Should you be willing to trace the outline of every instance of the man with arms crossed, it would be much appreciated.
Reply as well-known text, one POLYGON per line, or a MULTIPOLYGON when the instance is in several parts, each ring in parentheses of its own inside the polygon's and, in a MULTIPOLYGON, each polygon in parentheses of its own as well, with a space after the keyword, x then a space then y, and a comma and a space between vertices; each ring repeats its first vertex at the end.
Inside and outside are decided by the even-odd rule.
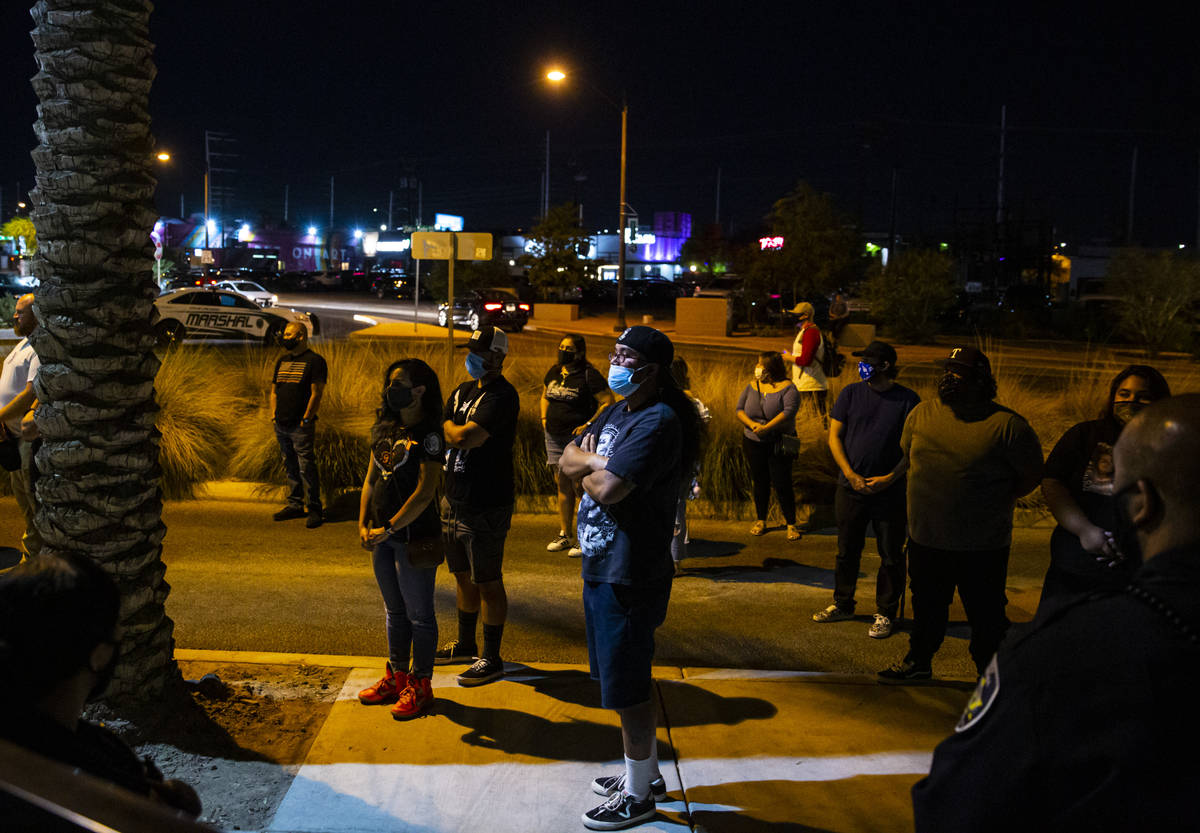
POLYGON ((625 400, 604 410, 581 439, 565 447, 559 463, 565 475, 581 483, 584 493, 579 507, 578 534, 582 555, 583 596, 592 676, 600 681, 602 706, 619 712, 626 771, 593 780, 592 790, 609 799, 583 815, 583 824, 590 829, 611 830, 635 825, 655 817, 655 801, 664 798, 666 789, 657 764, 656 705, 652 695, 651 665, 654 651, 654 632, 665 620, 674 570, 670 550, 680 481, 695 457, 697 430, 695 409, 670 376, 674 348, 666 336, 651 327, 633 326, 619 337, 610 358, 608 386, 625 400))

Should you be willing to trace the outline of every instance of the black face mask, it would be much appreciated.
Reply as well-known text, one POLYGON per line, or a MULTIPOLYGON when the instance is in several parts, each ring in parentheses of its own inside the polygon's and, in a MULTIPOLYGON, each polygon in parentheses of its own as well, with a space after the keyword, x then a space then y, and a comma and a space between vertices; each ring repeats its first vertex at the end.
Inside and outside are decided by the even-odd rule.
POLYGON ((398 414, 403 409, 411 405, 414 399, 413 394, 413 388, 399 384, 391 384, 385 391, 384 398, 386 406, 392 411, 398 414))
POLYGON ((1122 561, 1140 565, 1142 559, 1141 545, 1137 535, 1137 528, 1129 514, 1126 496, 1137 488, 1137 481, 1113 493, 1115 522, 1114 537, 1114 544, 1122 561))
POLYGON ((90 691, 87 698, 88 702, 94 701, 102 697, 106 691, 113 677, 119 658, 119 646, 113 642, 113 652, 110 661, 103 667, 95 672, 98 675, 97 680, 90 691))
POLYGON ((297 338, 280 338, 280 344, 287 350, 293 350, 301 343, 301 339, 297 338))
POLYGON ((937 389, 937 394, 940 400, 947 405, 963 404, 969 397, 969 386, 963 377, 947 372, 940 378, 937 389))
POLYGON ((558 361, 560 365, 572 365, 576 360, 578 354, 574 351, 568 351, 559 349, 558 354, 558 361))

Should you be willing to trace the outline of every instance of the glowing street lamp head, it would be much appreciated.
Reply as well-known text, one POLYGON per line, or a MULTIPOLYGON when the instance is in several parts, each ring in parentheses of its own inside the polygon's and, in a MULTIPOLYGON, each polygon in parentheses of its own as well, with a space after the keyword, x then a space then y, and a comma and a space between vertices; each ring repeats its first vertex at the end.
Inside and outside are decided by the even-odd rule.
POLYGON ((315 226, 311 226, 307 228, 307 234, 310 236, 314 236, 317 234, 317 230, 315 226))
POLYGON ((172 157, 170 153, 166 151, 161 151, 157 153, 155 158, 160 162, 166 162, 170 161, 172 157))
POLYGON ((566 74, 561 69, 555 68, 547 72, 546 75, 547 80, 557 83, 564 81, 566 78, 566 74))

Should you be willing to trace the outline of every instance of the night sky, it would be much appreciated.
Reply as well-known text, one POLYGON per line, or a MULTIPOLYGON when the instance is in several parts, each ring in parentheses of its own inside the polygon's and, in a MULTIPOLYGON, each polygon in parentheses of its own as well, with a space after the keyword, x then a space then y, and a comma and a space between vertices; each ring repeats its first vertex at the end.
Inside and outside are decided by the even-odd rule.
MULTIPOLYGON (((368 227, 386 221, 389 189, 395 192, 395 223, 417 211, 416 191, 403 186, 420 181, 425 221, 436 211, 465 215, 468 229, 527 228, 539 214, 546 131, 550 130, 551 203, 580 199, 588 228, 615 227, 621 93, 629 102, 628 201, 646 226, 656 211, 689 211, 698 225, 718 219, 727 232, 751 233, 775 201, 801 178, 828 193, 867 230, 887 231, 893 170, 897 181, 897 230, 904 235, 948 235, 954 225, 994 216, 1001 105, 1007 105, 1006 201, 1013 216, 1054 225, 1055 237, 1073 242, 1124 237, 1133 149, 1138 149, 1134 239, 1149 246, 1196 242, 1200 182, 1200 63, 1197 59, 1197 6, 1161 15, 1142 5, 1108 13, 1097 3, 1081 13, 996 3, 991 11, 963 9, 970 3, 524 3, 520 4, 173 0, 160 3, 152 19, 158 74, 150 105, 157 137, 177 158, 160 178, 158 204, 164 214, 200 212, 205 128, 229 134, 213 182, 232 214, 253 224, 282 219, 285 184, 292 225, 328 224, 330 175, 335 179, 335 223, 368 227), (556 59, 590 82, 550 90, 541 74, 556 59)), ((0 176, 5 217, 32 180, 33 52, 26 4, 13 0, 0 12, 9 104, 0 127, 0 176)))

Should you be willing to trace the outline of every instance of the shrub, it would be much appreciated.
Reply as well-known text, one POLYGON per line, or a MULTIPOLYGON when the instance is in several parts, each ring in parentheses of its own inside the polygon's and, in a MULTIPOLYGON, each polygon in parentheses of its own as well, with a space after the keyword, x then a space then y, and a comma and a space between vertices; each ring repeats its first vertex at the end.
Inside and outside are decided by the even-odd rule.
POLYGON ((932 250, 914 250, 901 253, 894 257, 886 268, 878 268, 866 283, 865 292, 871 306, 872 317, 877 318, 892 338, 908 342, 931 339, 935 319, 948 309, 955 300, 957 292, 952 273, 953 262, 946 254, 932 250))

